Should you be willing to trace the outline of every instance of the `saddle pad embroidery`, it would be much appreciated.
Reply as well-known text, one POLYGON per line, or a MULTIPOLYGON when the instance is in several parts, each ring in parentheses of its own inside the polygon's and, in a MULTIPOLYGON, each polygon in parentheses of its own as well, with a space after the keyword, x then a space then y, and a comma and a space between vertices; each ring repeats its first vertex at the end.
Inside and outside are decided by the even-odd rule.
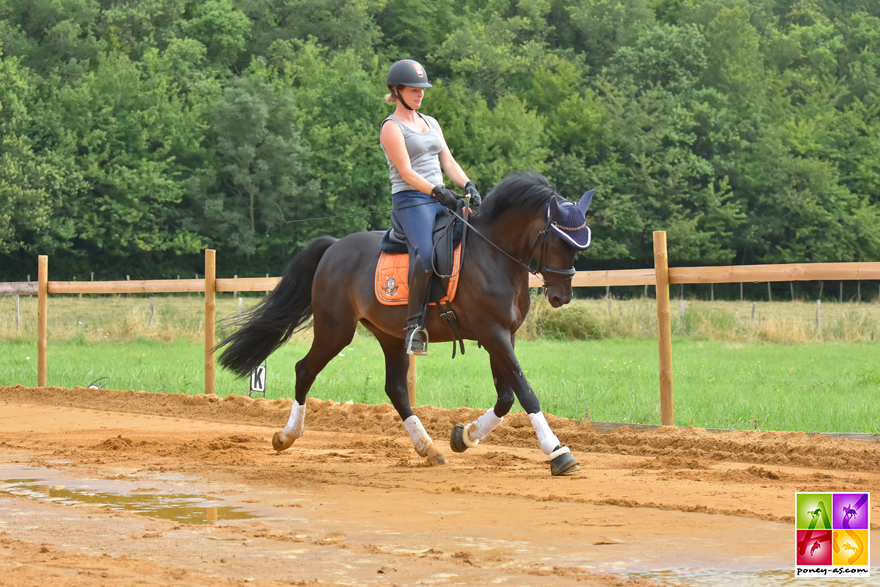
MULTIPOLYGON (((405 253, 393 254, 382 252, 376 267, 375 291, 377 298, 383 305, 404 305, 408 303, 408 289, 409 255, 405 253)), ((449 280, 446 296, 440 301, 447 301, 451 302, 457 289, 461 259, 461 244, 454 251, 452 276, 449 280)), ((433 301, 430 305, 436 305, 433 301)))

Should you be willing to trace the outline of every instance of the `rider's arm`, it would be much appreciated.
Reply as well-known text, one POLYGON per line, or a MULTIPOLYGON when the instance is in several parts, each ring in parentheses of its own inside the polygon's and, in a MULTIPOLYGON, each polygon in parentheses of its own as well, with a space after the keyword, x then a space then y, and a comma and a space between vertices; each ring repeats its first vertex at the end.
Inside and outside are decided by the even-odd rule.
POLYGON ((447 145, 442 130, 436 120, 431 119, 440 136, 444 146, 439 154, 439 159, 444 172, 453 182, 462 187, 469 181, 467 176, 455 159, 447 145))
POLYGON ((392 163, 394 164, 404 181, 411 186, 422 192, 430 195, 434 186, 429 181, 413 170, 402 131, 397 123, 383 124, 380 135, 380 141, 392 163))

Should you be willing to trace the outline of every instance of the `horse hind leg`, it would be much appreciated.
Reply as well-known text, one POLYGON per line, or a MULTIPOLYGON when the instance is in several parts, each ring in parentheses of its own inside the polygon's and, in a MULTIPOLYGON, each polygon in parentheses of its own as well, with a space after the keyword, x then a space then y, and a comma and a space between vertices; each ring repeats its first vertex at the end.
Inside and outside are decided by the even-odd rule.
POLYGON ((445 455, 435 445, 418 417, 413 412, 410 404, 407 386, 407 373, 410 359, 406 352, 405 340, 387 334, 368 322, 364 322, 365 326, 374 334, 379 341, 385 355, 386 373, 385 391, 400 417, 417 453, 428 461, 432 465, 441 465, 446 464, 445 455))
POLYGON ((317 327, 321 320, 316 313, 314 337, 310 350, 304 358, 297 363, 295 369, 296 375, 295 398, 287 424, 283 429, 274 433, 271 446, 278 452, 284 451, 303 435, 307 395, 317 376, 333 358, 337 356, 353 339, 356 323, 352 317, 349 326, 337 315, 331 326, 317 327))

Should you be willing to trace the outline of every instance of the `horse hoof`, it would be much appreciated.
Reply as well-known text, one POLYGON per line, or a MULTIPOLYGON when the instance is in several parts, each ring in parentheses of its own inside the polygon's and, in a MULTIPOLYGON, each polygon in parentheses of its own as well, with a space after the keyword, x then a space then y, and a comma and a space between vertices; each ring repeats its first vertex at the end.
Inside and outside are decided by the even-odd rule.
POLYGON ((457 423, 454 427, 451 435, 450 442, 451 449, 455 452, 459 453, 463 453, 469 448, 465 443, 463 436, 464 435, 465 425, 462 423, 457 423))
POLYGON ((439 465, 446 465, 446 460, 444 454, 438 449, 433 445, 427 450, 426 458, 429 464, 434 466, 439 465))
POLYGON ((285 450, 291 446, 296 439, 294 438, 290 438, 285 436, 282 431, 277 431, 273 436, 272 441, 272 445, 274 450, 278 452, 285 450))
POLYGON ((570 452, 567 452, 556 457, 550 461, 551 467, 551 475, 554 476, 569 475, 580 469, 577 459, 570 454, 570 452))

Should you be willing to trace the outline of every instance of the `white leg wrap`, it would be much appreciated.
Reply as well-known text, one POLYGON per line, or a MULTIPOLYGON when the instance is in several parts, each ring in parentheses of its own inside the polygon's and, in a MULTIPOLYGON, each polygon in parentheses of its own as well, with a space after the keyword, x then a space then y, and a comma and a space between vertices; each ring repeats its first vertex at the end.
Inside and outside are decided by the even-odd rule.
POLYGON ((405 428, 413 444, 416 451, 420 456, 425 457, 429 449, 433 443, 424 428, 418 416, 412 415, 404 421, 405 428))
POLYGON ((503 418, 497 417, 494 412, 494 408, 490 408, 485 414, 481 416, 467 429, 471 438, 478 441, 483 439, 497 427, 502 422, 503 418))
POLYGON ((304 427, 304 421, 306 409, 306 405, 300 405, 295 399, 288 422, 283 431, 284 437, 297 439, 303 435, 304 427))
POLYGON ((533 414, 529 414, 529 418, 536 432, 537 437, 539 441, 542 452, 546 455, 550 455, 560 444, 559 440, 552 431, 547 423, 544 414, 541 412, 533 414))

